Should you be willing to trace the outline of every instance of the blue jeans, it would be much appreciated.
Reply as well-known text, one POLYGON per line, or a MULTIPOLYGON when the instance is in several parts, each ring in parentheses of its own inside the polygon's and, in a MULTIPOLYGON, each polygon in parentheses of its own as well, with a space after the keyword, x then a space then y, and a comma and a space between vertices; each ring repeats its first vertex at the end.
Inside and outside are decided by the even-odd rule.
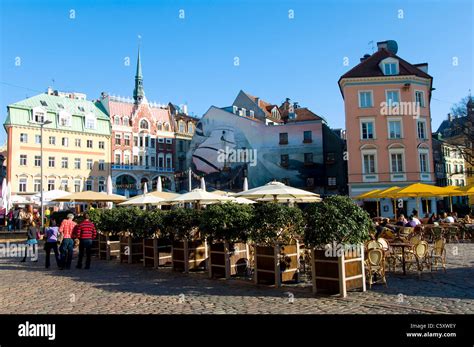
POLYGON ((64 238, 60 246, 61 262, 61 267, 68 269, 71 267, 72 258, 73 256, 74 240, 70 238, 64 238))
POLYGON ((57 242, 46 242, 44 246, 44 249, 46 253, 45 266, 47 268, 51 267, 50 266, 50 255, 52 249, 54 252, 56 263, 59 268, 61 266, 61 262, 60 262, 58 249, 57 242))
POLYGON ((82 268, 82 263, 85 252, 86 258, 85 268, 88 269, 90 268, 91 259, 92 239, 80 239, 79 249, 78 262, 76 267, 78 268, 82 268))

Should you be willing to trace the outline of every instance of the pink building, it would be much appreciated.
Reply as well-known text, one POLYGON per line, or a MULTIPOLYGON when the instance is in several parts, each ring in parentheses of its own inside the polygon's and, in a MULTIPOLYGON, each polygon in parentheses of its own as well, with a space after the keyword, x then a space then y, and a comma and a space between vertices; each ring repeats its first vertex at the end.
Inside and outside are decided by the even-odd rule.
MULTIPOLYGON (((428 64, 411 64, 397 56, 397 43, 393 41, 377 42, 378 51, 371 55, 364 55, 359 64, 339 78, 339 86, 344 99, 348 157, 348 173, 349 195, 355 196, 373 189, 383 189, 394 186, 404 186, 418 182, 433 184, 435 180, 433 166, 431 135, 431 124, 430 105, 432 86, 432 78, 427 72, 428 64)), ((381 204, 381 214, 386 216, 393 215, 392 201, 385 199, 381 204)), ((413 198, 398 202, 405 212, 410 213, 417 205, 413 198)), ((429 213, 435 209, 435 201, 430 201, 429 213)), ((423 209, 420 213, 426 213, 426 204, 423 200, 423 209)))

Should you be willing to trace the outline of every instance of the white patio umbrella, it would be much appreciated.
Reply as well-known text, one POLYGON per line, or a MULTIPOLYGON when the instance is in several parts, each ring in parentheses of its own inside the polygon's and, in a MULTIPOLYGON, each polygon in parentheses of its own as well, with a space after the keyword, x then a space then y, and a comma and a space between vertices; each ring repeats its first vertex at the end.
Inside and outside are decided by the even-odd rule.
POLYGON ((130 198, 130 194, 128 189, 125 189, 124 194, 124 195, 128 200, 130 198))
POLYGON ((2 184, 2 192, 1 197, 2 201, 1 202, 2 208, 6 208, 6 203, 5 205, 7 194, 7 183, 6 178, 4 178, 2 184))
MULTIPOLYGON (((70 193, 63 190, 55 189, 56 190, 44 191, 43 192, 43 202, 46 203, 50 202, 55 199, 63 197, 67 195, 70 195, 70 193)), ((33 196, 33 200, 38 202, 38 204, 41 203, 41 193, 38 193, 33 196)))
POLYGON ((206 191, 206 185, 204 177, 201 177, 201 189, 204 191, 206 191))
POLYGON ((156 191, 158 192, 162 192, 162 181, 161 176, 158 176, 157 183, 157 187, 156 191))
POLYGON ((143 195, 149 194, 148 193, 148 184, 146 181, 143 185, 143 195))
POLYGON ((201 189, 195 189, 190 192, 181 195, 173 199, 168 200, 169 204, 191 203, 195 203, 197 206, 218 203, 224 201, 231 201, 234 199, 231 197, 224 196, 207 192, 201 189))
POLYGON ((243 191, 248 191, 248 181, 247 177, 244 178, 243 187, 243 191))
POLYGON ((272 181, 263 186, 258 187, 242 192, 236 194, 235 197, 244 197, 250 199, 259 201, 263 201, 286 202, 293 199, 297 202, 316 202, 321 200, 318 194, 313 193, 305 190, 295 188, 276 181, 272 181))
POLYGON ((164 204, 166 200, 162 198, 149 194, 145 195, 141 195, 133 198, 125 202, 119 204, 119 206, 135 206, 154 205, 159 205, 164 204))
MULTIPOLYGON (((107 194, 109 194, 109 195, 113 194, 113 186, 112 179, 110 175, 108 175, 107 184, 107 194)), ((107 207, 108 209, 112 209, 113 207, 113 203, 111 202, 107 202, 107 207)))
POLYGON ((11 183, 9 182, 7 182, 6 189, 5 207, 8 211, 9 210, 12 208, 11 195, 11 183))
POLYGON ((238 198, 233 198, 233 200, 232 202, 240 204, 254 204, 258 202, 256 201, 241 197, 236 197, 238 198))
POLYGON ((30 202, 24 197, 20 195, 14 195, 10 197, 10 202, 13 206, 13 204, 26 204, 30 202))

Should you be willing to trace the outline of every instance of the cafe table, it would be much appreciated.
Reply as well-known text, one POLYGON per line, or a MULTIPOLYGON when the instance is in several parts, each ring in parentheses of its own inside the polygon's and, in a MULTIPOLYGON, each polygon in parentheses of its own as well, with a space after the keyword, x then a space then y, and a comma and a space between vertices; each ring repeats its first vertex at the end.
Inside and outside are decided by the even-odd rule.
POLYGON ((408 242, 393 242, 389 245, 393 248, 400 248, 402 252, 402 264, 403 274, 406 275, 406 271, 405 250, 407 248, 412 248, 413 246, 414 245, 408 242))

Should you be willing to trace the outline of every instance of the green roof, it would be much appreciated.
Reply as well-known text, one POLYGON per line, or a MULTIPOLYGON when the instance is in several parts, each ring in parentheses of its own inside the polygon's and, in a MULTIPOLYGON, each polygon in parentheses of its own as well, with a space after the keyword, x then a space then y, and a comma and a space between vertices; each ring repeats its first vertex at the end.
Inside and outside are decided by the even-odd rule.
POLYGON ((47 111, 46 118, 54 123, 45 126, 45 128, 62 129, 72 131, 85 132, 108 135, 111 133, 109 116, 105 113, 102 107, 98 107, 93 101, 75 99, 59 96, 44 94, 40 94, 30 98, 8 105, 8 114, 4 125, 17 125, 36 126, 31 121, 32 114, 31 110, 36 107, 40 107, 47 111), (58 116, 61 111, 67 111, 72 117, 72 121, 70 126, 64 126, 60 125, 58 116), (97 120, 96 129, 90 129, 85 127, 85 117, 89 114, 93 114, 97 120))

